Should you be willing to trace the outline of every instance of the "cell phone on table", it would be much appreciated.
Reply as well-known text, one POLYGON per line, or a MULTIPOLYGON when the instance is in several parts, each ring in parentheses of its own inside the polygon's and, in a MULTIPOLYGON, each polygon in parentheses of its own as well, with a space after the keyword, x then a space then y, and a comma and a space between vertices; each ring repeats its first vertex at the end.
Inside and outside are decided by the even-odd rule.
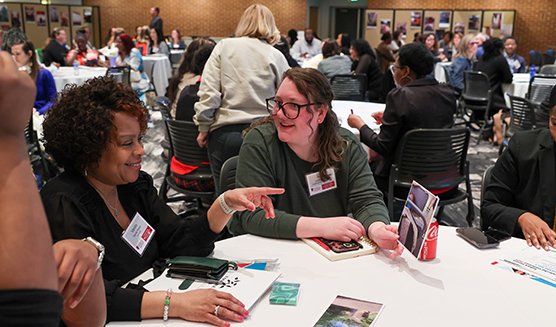
POLYGON ((507 240, 512 237, 508 233, 495 229, 490 229, 484 232, 476 228, 470 227, 465 227, 463 228, 457 228, 456 233, 465 240, 476 247, 480 249, 484 249, 497 247, 501 241, 507 240))
POLYGON ((329 247, 333 252, 340 253, 358 250, 358 249, 363 248, 361 244, 355 241, 351 241, 347 242, 332 240, 321 238, 318 239, 321 241, 329 247))

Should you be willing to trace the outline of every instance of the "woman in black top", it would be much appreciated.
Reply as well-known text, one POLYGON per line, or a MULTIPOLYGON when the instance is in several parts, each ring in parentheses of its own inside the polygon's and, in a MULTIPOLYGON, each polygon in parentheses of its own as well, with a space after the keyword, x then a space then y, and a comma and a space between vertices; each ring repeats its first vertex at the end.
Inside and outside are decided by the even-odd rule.
MULTIPOLYGON (((65 89, 58 103, 52 108, 44 122, 44 135, 46 149, 65 170, 63 174, 48 183, 41 192, 54 241, 70 238, 76 239, 91 236, 106 247, 106 255, 102 264, 108 306, 107 320, 138 320, 162 316, 166 293, 121 288, 122 284, 152 267, 155 260, 182 255, 205 256, 211 253, 214 247, 214 242, 230 218, 226 207, 237 210, 253 209, 257 206, 264 207, 269 217, 274 216, 271 201, 265 196, 277 190, 264 188, 238 189, 224 193, 218 204, 212 206, 205 217, 183 219, 176 215, 158 196, 150 175, 140 171, 143 152, 142 137, 146 130, 147 118, 146 110, 131 88, 108 77, 90 79, 83 85, 65 89), (121 234, 138 221, 144 221, 150 225, 150 229, 145 229, 143 241, 136 239, 137 243, 124 240, 121 234)), ((189 292, 173 294, 168 316, 220 325, 226 324, 221 320, 242 321, 247 313, 240 302, 228 293, 205 290, 197 290, 189 292)))
POLYGON ((377 63, 376 57, 369 44, 366 40, 358 39, 351 42, 350 53, 351 57, 354 61, 352 68, 355 74, 366 74, 367 78, 367 98, 371 101, 381 101, 380 97, 382 86, 383 75, 378 66, 377 63))

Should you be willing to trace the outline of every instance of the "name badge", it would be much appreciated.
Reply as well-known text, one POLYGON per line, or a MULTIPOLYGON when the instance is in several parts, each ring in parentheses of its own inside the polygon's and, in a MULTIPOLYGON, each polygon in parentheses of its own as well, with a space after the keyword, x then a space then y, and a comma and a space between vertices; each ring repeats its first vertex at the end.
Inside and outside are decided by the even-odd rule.
POLYGON ((306 175, 306 179, 310 196, 313 196, 327 191, 332 190, 337 188, 337 185, 334 168, 330 168, 326 171, 329 176, 329 179, 323 181, 320 177, 318 172, 312 173, 306 175))
POLYGON ((122 233, 122 238, 131 248, 137 252, 139 256, 142 256, 146 248, 150 242, 154 235, 155 231, 138 212, 132 220, 130 224, 126 230, 122 233))

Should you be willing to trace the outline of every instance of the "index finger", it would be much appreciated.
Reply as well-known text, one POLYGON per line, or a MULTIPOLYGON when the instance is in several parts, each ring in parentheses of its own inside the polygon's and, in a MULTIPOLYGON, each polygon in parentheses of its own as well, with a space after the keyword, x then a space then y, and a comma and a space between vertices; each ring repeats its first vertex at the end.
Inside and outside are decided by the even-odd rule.
POLYGON ((285 189, 283 188, 263 187, 253 187, 251 191, 255 192, 262 195, 266 195, 281 194, 285 193, 285 189))

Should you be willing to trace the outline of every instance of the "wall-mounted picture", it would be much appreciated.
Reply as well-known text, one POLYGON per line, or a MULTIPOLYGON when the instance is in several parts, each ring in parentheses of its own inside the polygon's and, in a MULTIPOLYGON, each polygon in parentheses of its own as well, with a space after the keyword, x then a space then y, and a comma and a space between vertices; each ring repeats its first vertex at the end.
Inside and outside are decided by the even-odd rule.
POLYGON ((47 25, 46 18, 46 12, 44 11, 37 11, 36 14, 36 20, 37 26, 45 26, 47 25))
POLYGON ((441 11, 439 17, 439 27, 442 28, 449 28, 450 24, 451 12, 445 11, 441 11))
POLYGON ((391 28, 391 20, 389 19, 382 19, 380 20, 381 24, 380 33, 383 34, 387 32, 390 32, 391 28))
POLYGON ((429 17, 425 17, 425 20, 424 31, 429 32, 434 32, 435 28, 435 18, 431 16, 427 16, 429 17))
POLYGON ((82 23, 81 15, 80 13, 76 11, 72 11, 72 17, 71 15, 72 21, 72 25, 75 26, 80 26, 82 23))
POLYGON ((411 27, 414 28, 420 28, 422 24, 422 13, 417 11, 413 11, 412 13, 411 11, 411 27))
POLYGON ((62 12, 64 11, 60 12, 60 26, 65 27, 69 26, 69 18, 67 12, 62 12))
POLYGON ((0 5, 0 22, 9 22, 9 11, 6 5, 0 5))
POLYGON ((499 29, 501 28, 502 20, 502 13, 493 13, 492 17, 492 21, 491 28, 494 29, 499 29))
POLYGON ((25 6, 24 11, 25 9, 25 18, 26 22, 34 22, 35 20, 35 10, 34 6, 25 6))
POLYGON ((396 30, 400 32, 402 34, 406 35, 407 33, 407 22, 402 22, 404 23, 397 23, 396 26, 396 30))
POLYGON ((92 10, 88 8, 87 8, 83 10, 83 15, 85 23, 92 23, 92 10))
POLYGON ((20 28, 21 26, 21 20, 20 11, 12 11, 11 13, 11 17, 12 27, 20 28))
POLYGON ((58 23, 59 21, 59 17, 58 8, 54 6, 52 6, 48 9, 50 9, 50 21, 53 23, 58 23))
POLYGON ((458 22, 454 24, 454 33, 460 33, 464 35, 465 35, 465 24, 462 22, 458 22))
POLYGON ((367 23, 366 27, 370 29, 372 29, 376 28, 377 24, 377 20, 378 16, 377 12, 367 12, 367 23))
POLYGON ((479 29, 479 19, 480 19, 478 15, 470 15, 469 18, 468 25, 468 29, 471 31, 478 31, 479 29))

